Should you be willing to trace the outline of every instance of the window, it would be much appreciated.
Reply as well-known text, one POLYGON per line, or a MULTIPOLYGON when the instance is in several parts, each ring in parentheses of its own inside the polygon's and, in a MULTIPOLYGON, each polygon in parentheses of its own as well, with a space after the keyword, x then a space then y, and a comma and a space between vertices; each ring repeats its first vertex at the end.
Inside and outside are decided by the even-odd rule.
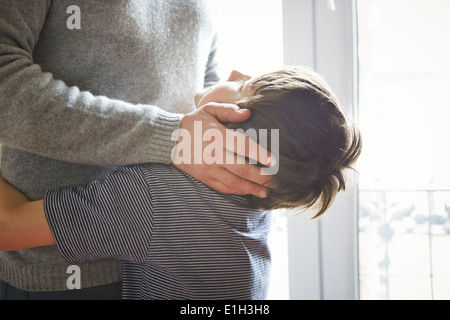
POLYGON ((327 299, 450 299, 450 169, 447 163, 450 156, 446 143, 450 134, 448 123, 450 108, 446 93, 450 85, 450 42, 446 33, 449 28, 450 3, 445 0, 315 0, 284 0, 285 54, 290 64, 309 64, 326 78, 336 93, 347 112, 358 117, 364 140, 363 154, 358 165, 358 183, 339 199, 323 219, 312 224, 288 219, 288 234, 289 246, 298 246, 293 256, 289 251, 290 271, 290 287, 301 288, 290 298, 327 299))
POLYGON ((448 148, 450 109, 447 93, 450 87, 450 44, 447 33, 450 28, 450 1, 444 0, 358 0, 359 84, 359 116, 364 135, 364 149, 359 168, 360 174, 359 199, 359 231, 360 293, 361 299, 450 299, 450 168, 448 163, 450 152, 448 148))
POLYGON ((450 28, 450 1, 443 0, 217 0, 220 12, 223 61, 228 69, 237 68, 250 74, 275 68, 284 63, 310 66, 322 74, 334 90, 348 115, 358 117, 364 140, 364 149, 357 168, 360 173, 346 193, 340 195, 328 213, 318 221, 310 221, 308 215, 297 217, 288 212, 280 213, 274 229, 274 269, 270 298, 295 299, 450 299, 450 175, 448 139, 449 135, 450 103, 446 96, 450 86, 450 42, 446 33, 450 28), (242 32, 250 26, 258 32, 242 32))

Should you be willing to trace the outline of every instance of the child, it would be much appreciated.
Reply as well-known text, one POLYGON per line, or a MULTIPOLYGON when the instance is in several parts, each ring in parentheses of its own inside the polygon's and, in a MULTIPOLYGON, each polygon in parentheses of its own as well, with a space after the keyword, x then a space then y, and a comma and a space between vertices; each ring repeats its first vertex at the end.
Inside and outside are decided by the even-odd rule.
POLYGON ((267 238, 271 219, 270 210, 280 208, 316 208, 316 218, 328 209, 337 193, 345 188, 344 170, 350 168, 361 152, 361 141, 359 131, 343 114, 335 97, 326 84, 317 74, 304 68, 292 67, 255 78, 251 78, 234 71, 228 80, 196 95, 195 101, 198 108, 209 102, 233 103, 252 110, 252 117, 246 122, 229 128, 279 129, 278 171, 272 178, 269 196, 264 199, 251 196, 228 195, 218 193, 171 165, 153 164, 121 167, 100 181, 95 181, 87 186, 49 191, 43 201, 30 202, 19 192, 3 181, 0 181, 0 249, 13 250, 56 243, 65 259, 71 264, 106 258, 123 259, 123 299, 264 299, 267 291, 270 260, 267 238))

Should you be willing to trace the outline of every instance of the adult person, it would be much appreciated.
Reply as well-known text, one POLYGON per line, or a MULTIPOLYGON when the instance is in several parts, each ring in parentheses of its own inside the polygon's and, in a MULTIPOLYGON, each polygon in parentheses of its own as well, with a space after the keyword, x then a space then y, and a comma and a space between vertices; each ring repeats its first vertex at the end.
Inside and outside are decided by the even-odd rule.
MULTIPOLYGON (((233 105, 210 104, 194 112, 193 94, 200 88, 217 82, 216 39, 207 0, 97 0, 0 0, 0 142, 2 146, 2 173, 5 180, 20 190, 31 200, 42 198, 47 189, 79 185, 101 178, 120 165, 154 162, 167 163, 171 162, 171 152, 177 141, 171 134, 180 127, 191 131, 195 121, 203 121, 203 131, 211 127, 221 127, 220 121, 243 121, 249 117, 248 111, 241 112, 233 105)), ((121 263, 112 259, 79 265, 82 290, 67 290, 68 266, 55 247, 42 248, 12 252, 0 252, 0 283, 4 293, 13 298, 60 299, 121 298, 121 263)), ((268 191, 262 185, 268 182, 269 177, 260 175, 255 165, 245 167, 233 165, 195 166, 184 163, 178 167, 213 188, 226 193, 265 195, 268 191)))

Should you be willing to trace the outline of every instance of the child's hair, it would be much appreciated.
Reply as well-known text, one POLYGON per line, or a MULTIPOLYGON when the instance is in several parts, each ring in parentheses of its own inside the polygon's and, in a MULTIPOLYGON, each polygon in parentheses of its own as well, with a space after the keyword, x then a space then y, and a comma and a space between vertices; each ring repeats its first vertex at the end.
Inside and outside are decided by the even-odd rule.
POLYGON ((252 85, 254 92, 252 97, 238 103, 241 108, 252 109, 252 117, 243 123, 228 124, 228 128, 255 129, 266 129, 269 135, 266 141, 271 142, 271 129, 279 129, 279 152, 278 156, 279 170, 272 178, 272 187, 266 199, 249 196, 252 206, 269 210, 284 208, 292 209, 297 208, 310 209, 315 208, 317 212, 314 218, 322 215, 332 204, 338 192, 345 189, 346 185, 344 171, 350 168, 360 155, 362 144, 361 136, 357 126, 346 118, 337 99, 321 76, 307 68, 299 67, 287 67, 287 68, 260 76, 252 85))

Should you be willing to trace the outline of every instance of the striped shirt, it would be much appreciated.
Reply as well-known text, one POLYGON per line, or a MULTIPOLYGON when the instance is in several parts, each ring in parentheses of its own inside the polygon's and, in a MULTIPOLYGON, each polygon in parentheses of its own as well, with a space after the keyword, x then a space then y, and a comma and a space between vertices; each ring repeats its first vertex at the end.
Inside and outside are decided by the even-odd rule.
POLYGON ((244 197, 218 193, 190 176, 169 165, 150 164, 140 166, 120 167, 100 181, 95 181, 86 186, 48 191, 44 201, 46 216, 58 247, 65 259, 72 264, 107 258, 123 259, 123 299, 243 299, 266 299, 270 266, 270 256, 267 241, 271 220, 270 212, 249 208, 244 197))

